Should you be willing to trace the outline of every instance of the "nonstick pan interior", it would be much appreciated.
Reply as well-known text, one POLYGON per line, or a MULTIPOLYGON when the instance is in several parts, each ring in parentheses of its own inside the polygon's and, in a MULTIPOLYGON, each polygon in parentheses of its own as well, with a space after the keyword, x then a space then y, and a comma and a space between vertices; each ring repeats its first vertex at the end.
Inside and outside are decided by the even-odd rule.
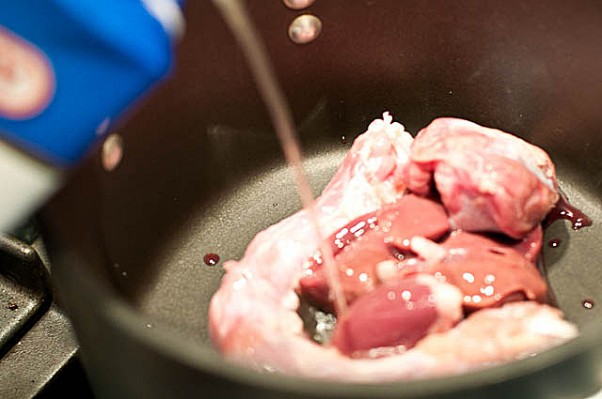
MULTIPOLYGON (((225 260, 241 258, 246 247, 256 233, 299 210, 301 205, 290 173, 284 161, 262 164, 248 176, 213 194, 215 198, 198 209, 164 245, 148 267, 159 271, 152 286, 145 289, 137 299, 138 305, 147 313, 158 320, 164 321, 204 343, 209 343, 207 311, 209 300, 219 285, 223 272, 222 265, 225 260), (207 264, 204 259, 208 254, 217 254, 221 260, 216 265, 207 264)), ((575 232, 568 221, 557 221, 545 230, 543 263, 558 305, 565 313, 566 317, 583 328, 590 322, 601 317, 602 305, 596 306, 597 299, 602 300, 602 271, 596 259, 602 259, 602 246, 596 244, 602 232, 599 222, 575 232), (593 303, 593 307, 584 304, 584 300, 593 303)), ((601 193, 593 190, 587 176, 572 169, 569 162, 557 162, 559 183, 571 202, 596 221, 602 216, 601 193)), ((346 144, 336 141, 328 146, 325 142, 315 152, 307 154, 305 166, 317 193, 325 186, 350 145, 351 137, 346 144)), ((135 277, 124 262, 115 257, 113 269, 114 279, 118 282, 135 277)))
POLYGON ((463 397, 480 397, 488 385, 490 397, 511 397, 496 383, 528 390, 529 397, 545 396, 570 397, 575 389, 566 383, 570 378, 581 394, 594 392, 598 383, 597 343, 602 309, 602 272, 599 268, 602 173, 602 118, 597 107, 602 96, 602 15, 598 2, 505 2, 317 1, 310 11, 323 19, 322 37, 308 46, 293 45, 286 35, 288 25, 297 14, 280 4, 270 7, 259 1, 248 2, 273 57, 275 67, 291 102, 306 157, 306 166, 316 193, 326 184, 356 135, 364 131, 370 121, 388 110, 414 134, 437 116, 457 116, 517 134, 547 150, 557 166, 560 185, 572 202, 594 220, 593 226, 576 231, 560 220, 547 229, 544 241, 545 268, 560 308, 582 328, 594 330, 574 342, 531 359, 468 376, 427 382, 353 389, 337 384, 317 385, 260 375, 223 363, 211 348, 207 328, 207 304, 220 283, 223 260, 239 258, 255 233, 299 209, 300 203, 264 109, 232 37, 209 2, 190 2, 187 9, 189 31, 179 50, 177 72, 131 120, 114 131, 124 137, 125 158, 113 172, 102 170, 99 153, 93 155, 43 213, 60 289, 73 318, 94 385, 106 397, 120 393, 158 397, 176 385, 183 398, 205 384, 218 393, 240 394, 224 387, 255 386, 266 397, 313 397, 319 394, 332 397, 415 397, 457 392, 463 397), (213 252, 222 260, 215 266, 207 266, 202 259, 213 252), (555 249, 545 244, 554 239, 561 243, 555 249), (582 305, 585 299, 594 302, 591 310, 582 305), (541 377, 538 384, 529 379, 532 375, 541 377))

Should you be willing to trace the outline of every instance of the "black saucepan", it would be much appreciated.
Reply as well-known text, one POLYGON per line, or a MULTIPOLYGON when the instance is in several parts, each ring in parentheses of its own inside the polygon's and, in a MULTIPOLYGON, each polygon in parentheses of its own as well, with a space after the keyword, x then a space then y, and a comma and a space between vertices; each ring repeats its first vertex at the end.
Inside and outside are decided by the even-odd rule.
POLYGON ((311 382, 293 377, 262 374, 224 361, 211 345, 207 327, 207 306, 222 277, 222 260, 239 258, 251 238, 262 229, 299 209, 300 204, 264 107, 233 38, 210 1, 187 2, 188 33, 179 48, 175 73, 116 133, 124 137, 124 159, 114 171, 103 170, 100 153, 92 154, 42 214, 59 291, 75 326, 89 374, 98 397, 186 398, 190 397, 333 398, 500 398, 517 397, 584 398, 600 389, 602 326, 602 251, 601 238, 602 201, 602 3, 598 1, 373 0, 318 0, 307 11, 292 11, 280 1, 249 0, 250 10, 271 54, 277 74, 290 101, 303 146, 307 170, 317 192, 325 185, 355 136, 364 131, 370 121, 388 110, 413 133, 438 116, 456 116, 515 133, 546 149, 555 161, 561 186, 571 200, 594 220, 593 226, 576 231, 559 220, 546 230, 545 240, 561 240, 558 248, 545 247, 545 266, 559 306, 582 330, 579 338, 540 355, 511 364, 453 378, 370 385, 311 382), (311 44, 295 45, 286 34, 290 22, 303 12, 312 12, 323 22, 322 35, 311 44), (202 259, 210 252, 222 258, 216 266, 207 266, 202 259), (581 304, 586 298, 595 304, 589 309, 581 304))

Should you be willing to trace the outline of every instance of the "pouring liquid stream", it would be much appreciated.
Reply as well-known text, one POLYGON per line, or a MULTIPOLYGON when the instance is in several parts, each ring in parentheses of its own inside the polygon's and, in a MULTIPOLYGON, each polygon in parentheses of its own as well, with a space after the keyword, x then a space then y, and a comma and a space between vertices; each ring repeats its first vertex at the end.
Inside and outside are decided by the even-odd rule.
POLYGON ((294 127, 291 114, 284 95, 276 80, 267 52, 253 24, 243 3, 239 0, 213 0, 236 39, 246 59, 260 93, 265 103, 285 156, 290 168, 293 172, 295 181, 303 206, 307 213, 316 238, 319 242, 323 265, 326 274, 330 292, 337 314, 341 314, 346 310, 347 304, 337 272, 332 250, 325 240, 317 219, 312 192, 302 166, 302 160, 299 142, 294 127))

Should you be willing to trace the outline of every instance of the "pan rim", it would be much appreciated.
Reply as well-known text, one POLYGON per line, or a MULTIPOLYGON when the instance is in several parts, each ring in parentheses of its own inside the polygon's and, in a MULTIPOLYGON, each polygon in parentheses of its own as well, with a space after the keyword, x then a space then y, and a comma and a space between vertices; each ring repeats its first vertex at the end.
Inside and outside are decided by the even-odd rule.
POLYGON ((133 305, 129 303, 112 288, 106 278, 96 278, 80 257, 74 257, 75 262, 68 269, 69 276, 68 280, 79 292, 91 297, 101 316, 138 341, 154 349, 161 355, 200 371, 246 385, 285 393, 302 393, 312 395, 357 398, 369 397, 376 395, 383 397, 421 397, 428 395, 447 394, 502 383, 547 369, 567 360, 580 355, 602 342, 602 324, 593 323, 586 327, 577 337, 534 356, 485 369, 451 376, 405 381, 396 381, 372 383, 358 383, 302 378, 280 373, 276 379, 272 374, 258 372, 250 368, 225 359, 214 349, 195 341, 163 323, 154 321, 152 329, 147 328, 148 317, 133 305))

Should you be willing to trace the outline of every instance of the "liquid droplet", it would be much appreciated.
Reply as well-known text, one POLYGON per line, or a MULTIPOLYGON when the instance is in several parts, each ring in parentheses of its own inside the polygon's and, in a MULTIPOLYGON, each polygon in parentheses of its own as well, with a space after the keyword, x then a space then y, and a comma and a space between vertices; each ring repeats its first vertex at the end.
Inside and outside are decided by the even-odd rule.
POLYGON ((594 306, 595 305, 593 300, 589 299, 586 299, 582 301, 582 304, 583 308, 588 309, 592 309, 594 306))
POLYGON ((307 15, 302 15, 294 19, 290 25, 288 31, 289 37, 295 44, 306 44, 312 42, 320 35, 322 27, 321 20, 314 15, 306 14, 307 15))
POLYGON ((9 303, 7 307, 12 311, 14 311, 18 309, 20 307, 15 303, 9 303))
POLYGON ((341 142, 342 144, 346 144, 347 143, 347 139, 346 136, 342 135, 344 136, 341 136, 341 142))
POLYGON ((152 328, 154 326, 150 323, 147 323, 145 326, 148 328, 152 328))
POLYGON ((214 253, 209 253, 205 255, 203 259, 205 264, 209 266, 215 266, 220 260, 220 258, 218 254, 214 253))
POLYGON ((306 8, 313 4, 316 0, 283 0, 285 6, 293 10, 298 10, 306 8))
POLYGON ((127 271, 122 271, 121 274, 122 277, 126 278, 128 275, 127 271))
POLYGON ((104 169, 109 172, 114 170, 120 163, 123 157, 124 151, 124 144, 123 140, 121 136, 117 134, 111 134, 107 138, 103 144, 102 149, 102 164, 104 169))
POLYGON ((555 207, 550 212, 544 221, 544 228, 550 226, 555 220, 564 219, 570 221, 572 225, 573 230, 578 230, 584 227, 591 226, 593 221, 583 212, 570 204, 567 198, 562 194, 555 207))
POLYGON ((560 239, 556 238, 554 239, 550 239, 552 240, 548 241, 548 246, 552 248, 556 248, 560 245, 562 241, 560 239))

